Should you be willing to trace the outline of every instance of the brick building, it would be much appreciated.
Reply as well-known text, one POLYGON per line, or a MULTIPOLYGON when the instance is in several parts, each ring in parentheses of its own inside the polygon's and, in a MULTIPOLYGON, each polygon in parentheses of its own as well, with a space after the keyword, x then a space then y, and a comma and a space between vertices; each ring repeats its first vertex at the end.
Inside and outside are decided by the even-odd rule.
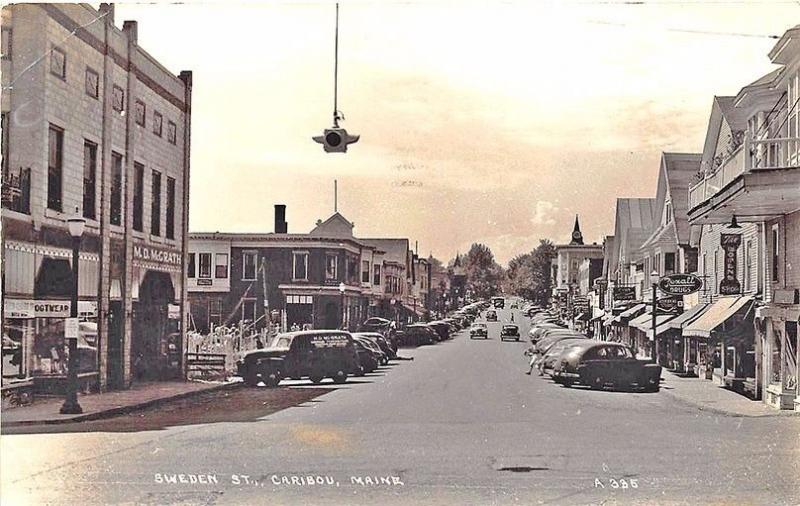
POLYGON ((186 296, 184 283, 188 194, 192 75, 188 70, 174 76, 138 45, 136 21, 125 21, 122 30, 114 25, 114 5, 101 3, 99 11, 85 4, 16 4, 2 9, 3 301, 3 397, 19 389, 61 389, 65 375, 64 318, 68 316, 72 281, 71 242, 65 219, 78 213, 87 221, 80 249, 79 289, 81 328, 79 343, 81 380, 84 387, 125 388, 135 380, 182 376, 182 309, 186 296))

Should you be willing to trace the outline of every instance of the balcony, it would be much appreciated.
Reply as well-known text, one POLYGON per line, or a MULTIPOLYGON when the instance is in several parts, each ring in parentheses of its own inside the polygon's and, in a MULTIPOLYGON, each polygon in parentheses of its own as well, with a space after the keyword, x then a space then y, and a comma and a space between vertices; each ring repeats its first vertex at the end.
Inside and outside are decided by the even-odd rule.
POLYGON ((756 140, 745 138, 743 144, 731 151, 714 172, 707 174, 698 182, 689 188, 689 221, 694 224, 729 222, 733 213, 752 222, 760 221, 796 210, 790 208, 800 200, 800 138, 775 138, 756 140))

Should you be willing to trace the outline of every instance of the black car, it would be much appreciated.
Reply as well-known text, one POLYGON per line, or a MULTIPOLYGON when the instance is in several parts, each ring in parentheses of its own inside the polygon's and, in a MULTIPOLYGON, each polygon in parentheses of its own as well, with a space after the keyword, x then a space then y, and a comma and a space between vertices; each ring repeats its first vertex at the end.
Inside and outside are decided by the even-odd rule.
POLYGON ((486 321, 498 321, 498 319, 497 312, 493 310, 487 310, 485 316, 486 321))
POLYGON ((376 332, 363 332, 361 333, 353 334, 354 337, 359 336, 367 337, 376 343, 386 356, 386 361, 388 364, 388 360, 396 359, 397 357, 396 353, 397 349, 396 344, 393 345, 393 342, 385 337, 381 334, 376 332))
POLYGON ((597 390, 609 387, 627 389, 634 388, 657 393, 660 386, 661 366, 650 362, 636 359, 632 349, 620 343, 587 340, 583 343, 574 344, 559 357, 555 364, 553 374, 554 380, 568 387, 574 384, 585 385, 597 390))
POLYGON ((451 326, 447 322, 443 321, 434 321, 432 322, 428 322, 428 325, 434 329, 438 335, 440 341, 448 339, 451 337, 451 326))
POLYGON ((415 346, 433 344, 439 340, 438 335, 431 327, 426 324, 413 324, 406 327, 404 331, 404 341, 406 345, 415 346))
POLYGON ((511 339, 517 341, 521 340, 520 339, 519 326, 511 324, 507 324, 502 326, 500 336, 502 341, 507 339, 511 339))
POLYGON ((364 374, 375 371, 380 366, 380 360, 376 353, 361 339, 367 339, 365 338, 354 337, 354 341, 359 363, 359 370, 356 374, 360 376, 364 374))
POLYGON ((261 380, 269 387, 277 386, 282 379, 307 377, 314 383, 320 383, 324 377, 331 377, 335 383, 344 383, 349 374, 359 374, 361 370, 354 341, 348 332, 329 330, 294 332, 279 334, 267 348, 255 350, 245 353, 237 363, 237 372, 248 386, 256 386, 261 380))

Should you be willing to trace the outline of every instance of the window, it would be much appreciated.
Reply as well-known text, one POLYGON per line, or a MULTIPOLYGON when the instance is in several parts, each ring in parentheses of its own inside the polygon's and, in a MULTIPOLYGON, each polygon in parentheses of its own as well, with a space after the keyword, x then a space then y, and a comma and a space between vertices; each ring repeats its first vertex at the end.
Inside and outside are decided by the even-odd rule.
POLYGON ((293 252, 293 280, 307 280, 308 278, 307 274, 308 262, 308 252, 293 252))
POLYGON ((167 180, 167 185, 166 228, 166 237, 169 239, 175 239, 175 184, 176 182, 174 178, 168 177, 167 180))
POLYGON ((144 166, 139 163, 134 163, 133 217, 133 229, 137 231, 143 231, 143 201, 144 179, 144 166))
POLYGON ((2 47, 1 51, 3 60, 11 60, 12 50, 12 32, 11 28, 2 27, 2 47))
POLYGON ((162 137, 162 132, 163 118, 160 112, 154 111, 153 118, 153 133, 159 137, 162 137))
POLYGON ((84 148, 83 185, 83 217, 90 219, 96 219, 96 174, 97 152, 97 145, 89 141, 84 141, 84 148))
POLYGON ((718 293, 719 287, 719 249, 714 250, 714 289, 715 293, 718 293))
POLYGON ((168 141, 172 144, 176 144, 176 125, 173 121, 168 121, 167 128, 167 137, 168 141))
POLYGON ((329 253, 326 253, 326 272, 325 280, 336 280, 338 272, 338 255, 329 253))
POLYGON ((63 80, 66 80, 66 54, 60 47, 53 46, 51 50, 50 59, 50 73, 63 80))
POLYGON ((665 204, 663 220, 663 224, 666 225, 670 223, 672 219, 672 207, 671 202, 666 202, 665 204))
POLYGON ((207 279, 211 278, 211 253, 198 253, 199 267, 199 273, 197 277, 207 279))
POLYGON ((63 157, 63 130, 50 124, 49 131, 48 158, 47 204, 47 208, 62 212, 62 181, 63 175, 62 171, 63 157))
POLYGON ((363 262, 362 260, 362 283, 367 283, 367 285, 370 281, 370 263, 368 260, 364 260, 363 262))
POLYGON ((188 268, 187 266, 188 274, 188 278, 195 278, 196 273, 196 269, 195 258, 196 257, 195 253, 189 253, 188 256, 188 268))
POLYGON ((664 274, 671 274, 675 273, 675 253, 669 252, 664 254, 664 274))
POLYGON ((112 152, 112 181, 110 198, 111 202, 110 222, 114 225, 121 225, 122 211, 122 191, 123 179, 122 162, 123 158, 120 154, 112 152))
POLYGON ((376 263, 373 267, 373 285, 378 286, 380 286, 381 282, 381 265, 376 263))
POLYGON ((137 99, 135 103, 135 120, 137 125, 144 127, 146 124, 146 106, 143 101, 137 99))
POLYGON ((14 169, 10 169, 8 160, 9 154, 9 113, 5 112, 0 117, 0 130, 2 130, 2 207, 18 212, 30 215, 31 168, 26 168, 18 167, 14 169))
POLYGON ((215 256, 215 270, 214 277, 224 279, 228 277, 228 255, 224 253, 217 253, 215 256))
POLYGON ((97 99, 99 96, 99 74, 91 68, 87 67, 85 75, 85 90, 86 94, 93 98, 97 99))
POLYGON ((112 89, 112 106, 114 111, 121 112, 124 110, 124 90, 120 86, 114 85, 112 89))
MULTIPOLYGON (((661 271, 661 254, 657 252, 654 256, 653 270, 659 273, 660 275, 661 271)), ((649 272, 653 272, 649 270, 648 274, 649 276, 649 272)))
POLYGON ((256 299, 244 299, 242 303, 242 320, 249 321, 255 321, 256 317, 256 299))
POLYGON ((209 299, 208 304, 208 317, 209 321, 208 323, 210 328, 212 324, 217 325, 222 325, 222 300, 217 298, 214 299, 209 299))
POLYGON ((256 273, 257 255, 257 251, 244 251, 243 254, 243 261, 242 280, 253 280, 257 279, 256 273))
POLYGON ((778 224, 772 226, 772 236, 771 240, 772 244, 771 259, 771 263, 772 283, 779 283, 779 233, 778 224))
POLYGON ((155 236, 160 236, 161 232, 161 174, 156 171, 152 171, 152 177, 151 186, 152 190, 151 203, 151 234, 155 236))

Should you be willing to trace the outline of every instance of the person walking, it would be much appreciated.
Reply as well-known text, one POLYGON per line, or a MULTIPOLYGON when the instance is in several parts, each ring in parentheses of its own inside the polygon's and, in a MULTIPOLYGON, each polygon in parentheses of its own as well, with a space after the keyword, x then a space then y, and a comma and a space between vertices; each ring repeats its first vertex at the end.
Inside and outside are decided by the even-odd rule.
POLYGON ((530 357, 529 364, 529 370, 524 374, 531 375, 534 368, 536 364, 537 355, 535 349, 535 344, 531 344, 531 346, 523 354, 530 357))

